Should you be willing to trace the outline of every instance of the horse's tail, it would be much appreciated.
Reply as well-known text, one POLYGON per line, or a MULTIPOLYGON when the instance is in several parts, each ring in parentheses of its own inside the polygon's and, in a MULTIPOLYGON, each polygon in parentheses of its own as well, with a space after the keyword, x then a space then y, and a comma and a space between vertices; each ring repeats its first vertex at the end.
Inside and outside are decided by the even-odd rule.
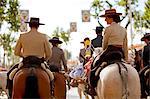
POLYGON ((128 91, 128 83, 127 85, 128 79, 128 71, 126 66, 121 62, 119 62, 118 64, 117 62, 119 69, 119 73, 121 77, 123 87, 122 98, 123 99, 128 99, 129 92, 128 91), (123 68, 122 69, 122 67, 123 67, 123 68))
POLYGON ((31 71, 27 77, 26 79, 25 86, 25 90, 23 98, 25 99, 29 98, 32 99, 30 98, 39 99, 40 98, 38 90, 38 81, 37 77, 33 71, 32 69, 31 71))

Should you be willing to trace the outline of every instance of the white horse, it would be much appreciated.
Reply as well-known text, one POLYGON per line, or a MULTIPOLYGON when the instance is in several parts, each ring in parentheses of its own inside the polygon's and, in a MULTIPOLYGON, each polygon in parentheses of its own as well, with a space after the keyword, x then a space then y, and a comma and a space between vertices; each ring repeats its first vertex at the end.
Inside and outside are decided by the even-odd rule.
POLYGON ((111 64, 103 69, 100 73, 99 76, 100 78, 97 85, 96 90, 98 98, 99 99, 140 99, 141 94, 140 91, 140 81, 139 76, 136 70, 130 65, 126 63, 122 62, 118 63, 115 63, 111 64), (118 65, 119 63, 119 67, 118 65), (119 71, 120 69, 120 73, 119 71))

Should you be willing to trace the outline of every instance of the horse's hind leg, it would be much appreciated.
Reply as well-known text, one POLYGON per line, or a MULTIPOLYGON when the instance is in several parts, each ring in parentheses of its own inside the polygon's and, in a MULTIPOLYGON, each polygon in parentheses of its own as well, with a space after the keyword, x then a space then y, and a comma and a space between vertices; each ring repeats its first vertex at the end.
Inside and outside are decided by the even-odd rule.
POLYGON ((82 99, 82 91, 78 86, 78 92, 80 99, 82 99))
POLYGON ((89 96, 87 94, 83 94, 85 95, 85 99, 89 99, 89 96))
POLYGON ((81 89, 78 88, 78 92, 80 99, 82 99, 82 93, 81 89))

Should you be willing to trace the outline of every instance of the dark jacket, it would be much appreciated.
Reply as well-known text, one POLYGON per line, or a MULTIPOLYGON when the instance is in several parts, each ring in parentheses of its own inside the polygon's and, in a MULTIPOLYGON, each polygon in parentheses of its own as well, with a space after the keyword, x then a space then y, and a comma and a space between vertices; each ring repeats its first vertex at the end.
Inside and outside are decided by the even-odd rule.
POLYGON ((150 44, 145 46, 144 45, 143 56, 143 63, 144 67, 148 65, 150 65, 150 44))
MULTIPOLYGON (((81 50, 80 48, 79 59, 80 63, 83 63, 83 65, 89 60, 85 57, 86 55, 86 50, 88 49, 83 48, 81 50)), ((93 53, 93 49, 94 51, 93 47, 90 48, 91 56, 92 58, 93 53)))
POLYGON ((102 47, 102 42, 103 36, 101 35, 99 35, 91 41, 92 44, 94 48, 101 47, 102 47))

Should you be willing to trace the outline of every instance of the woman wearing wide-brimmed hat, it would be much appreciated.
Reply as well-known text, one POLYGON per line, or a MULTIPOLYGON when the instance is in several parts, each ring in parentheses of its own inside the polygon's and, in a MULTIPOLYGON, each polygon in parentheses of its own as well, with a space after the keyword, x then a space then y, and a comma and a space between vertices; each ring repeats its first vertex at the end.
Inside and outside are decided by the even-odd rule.
POLYGON ((112 51, 120 51, 122 55, 122 59, 123 57, 127 62, 128 60, 128 50, 127 37, 127 33, 126 29, 118 24, 120 21, 120 15, 122 15, 122 13, 118 13, 117 14, 116 9, 108 9, 110 10, 106 10, 105 12, 106 13, 100 16, 101 17, 105 17, 105 21, 109 24, 108 28, 107 26, 104 32, 103 41, 103 45, 102 45, 104 52, 101 56, 99 60, 99 61, 96 62, 96 65, 98 65, 107 60, 103 59, 105 58, 106 54, 112 51))
POLYGON ((64 53, 62 49, 58 47, 58 45, 64 43, 60 40, 59 39, 58 37, 54 37, 48 41, 52 44, 53 48, 52 46, 52 56, 48 61, 49 66, 54 66, 58 67, 59 71, 62 70, 62 65, 63 65, 66 72, 68 71, 67 67, 67 63, 66 59, 64 55, 64 53))

